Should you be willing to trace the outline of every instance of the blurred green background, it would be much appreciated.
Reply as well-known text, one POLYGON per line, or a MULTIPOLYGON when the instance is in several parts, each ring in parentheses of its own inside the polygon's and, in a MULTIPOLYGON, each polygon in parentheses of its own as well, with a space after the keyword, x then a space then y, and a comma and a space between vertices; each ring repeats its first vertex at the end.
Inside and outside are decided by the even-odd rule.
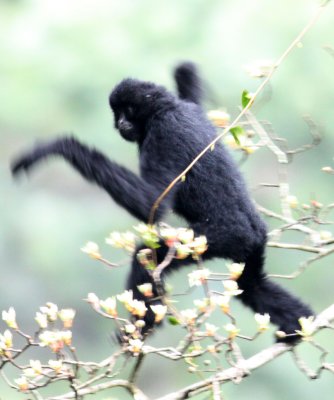
MULTIPOLYGON (((171 70, 179 61, 189 59, 197 62, 211 90, 207 107, 225 107, 233 116, 237 114, 242 89, 255 90, 259 82, 247 76, 243 65, 258 59, 277 59, 311 17, 318 3, 306 0, 233 0, 173 0, 165 1, 143 0, 57 0, 0 0, 0 251, 0 311, 14 305, 21 328, 32 333, 36 326, 33 319, 38 308, 49 300, 63 307, 74 307, 77 311, 73 340, 81 359, 98 361, 112 352, 115 345, 111 339, 113 326, 96 315, 83 300, 90 291, 104 298, 122 291, 129 262, 121 270, 111 271, 82 254, 79 249, 88 239, 99 243, 105 256, 115 262, 124 259, 124 254, 105 245, 103 240, 110 232, 130 229, 137 222, 120 208, 102 191, 86 182, 64 162, 57 160, 34 170, 30 177, 13 181, 9 171, 10 159, 40 139, 48 139, 60 133, 72 132, 81 140, 102 150, 112 158, 133 170, 137 169, 136 147, 121 140, 113 126, 113 119, 107 101, 109 92, 122 78, 130 76, 161 83, 174 90, 171 70)), ((277 134, 289 140, 292 147, 311 140, 302 116, 306 113, 322 126, 324 135, 321 144, 311 152, 300 155, 289 168, 291 191, 304 203, 314 198, 325 204, 333 201, 333 177, 320 171, 323 166, 333 165, 334 147, 333 125, 334 58, 322 48, 326 45, 334 47, 334 9, 331 3, 316 25, 280 68, 271 83, 271 100, 255 108, 256 115, 271 122, 277 134)), ((333 400, 334 378, 325 373, 319 381, 310 381, 297 370, 288 354, 255 372, 240 385, 223 385, 224 398, 243 400, 254 398, 258 400, 309 399, 321 396, 322 400, 333 400)), ((334 301, 332 268, 333 258, 328 258, 313 266, 297 280, 281 282, 308 300, 318 312, 334 301)), ((195 376, 186 373, 187 366, 164 361, 152 356, 140 373, 139 384, 152 398, 197 380, 195 376)), ((277 182, 276 160, 265 150, 259 150, 242 168, 252 188, 258 182, 277 182)), ((269 272, 291 273, 300 261, 307 257, 303 254, 270 249, 267 262, 269 272)), ((150 340, 157 345, 174 345, 183 332, 167 326, 150 340)), ((244 333, 252 333, 255 328, 251 313, 236 302, 233 307, 244 333)), ((276 189, 254 191, 256 200, 278 211, 276 189)), ((252 344, 241 344, 247 356, 273 341, 269 334, 252 344)), ((0 400, 27 398, 11 391, 0 380, 0 400)), ((176 291, 181 291, 186 282, 186 269, 170 279, 176 291)), ((307 361, 316 366, 316 353, 303 344, 301 351, 307 361)), ((93 397, 97 399, 127 398, 124 392, 106 392, 93 397)), ((319 334, 319 341, 328 348, 333 347, 333 341, 327 334, 319 334)), ((222 260, 210 265, 219 270, 222 260)), ((291 240, 302 240, 296 234, 291 240)), ((6 328, 1 321, 0 332, 6 328)), ((185 304, 192 306, 191 298, 185 304)))

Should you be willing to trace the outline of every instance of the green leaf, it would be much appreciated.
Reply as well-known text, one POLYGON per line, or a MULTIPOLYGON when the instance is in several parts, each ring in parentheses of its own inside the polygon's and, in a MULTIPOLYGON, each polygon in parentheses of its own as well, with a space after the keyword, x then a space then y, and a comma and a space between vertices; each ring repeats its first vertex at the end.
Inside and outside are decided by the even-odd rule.
POLYGON ((168 321, 171 325, 175 326, 180 324, 179 320, 175 317, 174 316, 170 316, 168 317, 168 321))
POLYGON ((152 261, 150 261, 146 266, 145 264, 145 269, 149 271, 154 271, 156 268, 156 266, 154 262, 152 261))
POLYGON ((230 129, 230 133, 231 133, 235 141, 239 146, 240 144, 239 136, 245 134, 245 130, 241 127, 240 126, 236 126, 230 129))
POLYGON ((152 249, 156 249, 162 246, 155 240, 150 240, 146 239, 148 240, 144 240, 144 244, 150 248, 152 249))
POLYGON ((251 100, 252 102, 252 95, 248 92, 250 91, 244 90, 243 90, 241 98, 241 103, 243 108, 245 108, 248 104, 251 100))

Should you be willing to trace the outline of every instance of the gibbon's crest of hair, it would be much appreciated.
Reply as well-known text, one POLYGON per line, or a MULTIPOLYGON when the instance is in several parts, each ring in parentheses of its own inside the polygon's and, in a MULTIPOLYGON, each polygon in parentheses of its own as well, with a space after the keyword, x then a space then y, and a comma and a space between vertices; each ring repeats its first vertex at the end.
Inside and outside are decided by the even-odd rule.
MULTIPOLYGON (((201 100, 200 80, 195 66, 189 62, 176 67, 175 74, 178 93, 177 98, 164 88, 153 83, 130 79, 126 79, 116 86, 109 97, 109 102, 113 112, 116 127, 124 139, 138 143, 140 172, 139 176, 113 161, 96 149, 88 147, 72 137, 60 137, 46 143, 40 143, 16 159, 12 165, 12 170, 15 175, 23 171, 28 171, 39 162, 54 156, 62 157, 86 179, 96 184, 103 189, 119 204, 139 220, 147 222, 154 202, 172 180, 182 172, 199 153, 206 146, 217 136, 215 130, 200 106, 201 100)), ((162 219, 167 210, 172 210, 184 218, 197 235, 206 235, 209 249, 202 255, 204 261, 214 258, 223 258, 245 264, 244 271, 237 283, 244 292, 238 297, 256 313, 269 313, 273 323, 286 333, 294 333, 299 327, 298 318, 313 315, 312 310, 299 299, 269 279, 264 270, 264 259, 267 231, 266 227, 250 197, 243 178, 230 154, 220 141, 213 151, 206 153, 187 174, 186 180, 175 185, 161 203, 155 215, 155 222, 162 219)), ((136 287, 151 281, 156 298, 158 293, 149 272, 142 267, 134 255, 128 279, 127 288, 133 290, 134 297, 152 304, 136 287)), ((191 258, 183 260, 173 259, 166 272, 192 262, 191 258)), ((154 315, 149 306, 145 319, 147 332, 154 326, 154 315)), ((157 261, 162 262, 168 250, 163 242, 157 250, 157 261)), ((285 341, 294 341, 297 337, 289 337, 285 341)))

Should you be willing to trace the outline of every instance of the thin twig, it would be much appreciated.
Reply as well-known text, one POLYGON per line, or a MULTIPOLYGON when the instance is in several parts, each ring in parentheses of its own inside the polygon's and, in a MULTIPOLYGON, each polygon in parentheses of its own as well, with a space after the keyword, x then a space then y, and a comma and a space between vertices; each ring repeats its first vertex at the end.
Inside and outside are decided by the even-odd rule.
POLYGON ((288 202, 289 186, 287 176, 287 165, 289 162, 288 155, 276 145, 263 127, 258 121, 252 113, 248 110, 245 114, 245 116, 248 122, 253 128, 259 136, 260 142, 264 144, 268 149, 274 153, 277 158, 279 165, 279 182, 278 187, 282 213, 285 218, 292 218, 291 209, 288 202))
POLYGON ((271 247, 276 248, 287 249, 291 250, 291 249, 314 253, 319 254, 326 253, 328 252, 324 249, 320 247, 316 247, 303 245, 292 243, 282 243, 270 241, 266 243, 268 247, 271 247))

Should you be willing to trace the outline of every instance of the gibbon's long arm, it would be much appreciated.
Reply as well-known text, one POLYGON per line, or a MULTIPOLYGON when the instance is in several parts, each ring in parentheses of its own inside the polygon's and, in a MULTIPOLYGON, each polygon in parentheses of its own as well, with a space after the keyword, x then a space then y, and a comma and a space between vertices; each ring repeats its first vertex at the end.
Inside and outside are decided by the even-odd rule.
MULTIPOLYGON (((150 210, 154 202, 159 195, 160 191, 127 169, 110 160, 101 153, 82 144, 74 138, 70 137, 63 137, 48 143, 40 144, 14 161, 11 167, 13 174, 16 175, 23 171, 28 171, 37 163, 52 156, 60 156, 70 163, 83 177, 90 181, 95 183, 109 193, 114 200, 123 207, 135 217, 145 222, 149 219, 150 210)), ((159 209, 155 219, 160 219, 167 205, 166 202, 159 209)))

